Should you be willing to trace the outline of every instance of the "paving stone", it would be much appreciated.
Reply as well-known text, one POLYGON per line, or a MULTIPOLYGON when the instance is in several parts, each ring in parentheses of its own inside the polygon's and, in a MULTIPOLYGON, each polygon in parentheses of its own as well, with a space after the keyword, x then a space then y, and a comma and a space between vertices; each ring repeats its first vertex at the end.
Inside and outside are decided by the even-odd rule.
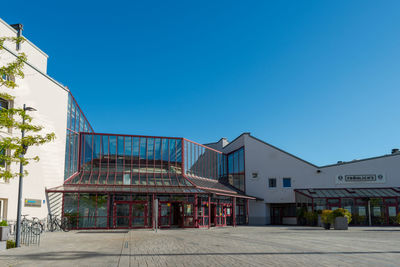
POLYGON ((24 247, 0 252, 0 266, 163 266, 399 266, 400 258, 400 228, 392 227, 351 227, 346 231, 325 230, 321 228, 305 227, 244 227, 236 227, 214 228, 209 230, 197 229, 179 229, 161 230, 156 233, 150 230, 114 231, 78 231, 51 233, 44 233, 40 247, 24 247))

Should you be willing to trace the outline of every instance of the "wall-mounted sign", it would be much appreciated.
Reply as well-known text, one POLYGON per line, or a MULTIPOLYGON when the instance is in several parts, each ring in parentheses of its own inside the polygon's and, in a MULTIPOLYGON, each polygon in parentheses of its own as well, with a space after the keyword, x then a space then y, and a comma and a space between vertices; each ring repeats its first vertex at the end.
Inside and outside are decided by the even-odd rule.
POLYGON ((38 199, 25 199, 24 204, 25 207, 41 207, 42 200, 38 199))
POLYGON ((338 175, 336 178, 336 184, 356 183, 385 183, 386 181, 385 176, 382 174, 366 174, 364 175, 338 175))

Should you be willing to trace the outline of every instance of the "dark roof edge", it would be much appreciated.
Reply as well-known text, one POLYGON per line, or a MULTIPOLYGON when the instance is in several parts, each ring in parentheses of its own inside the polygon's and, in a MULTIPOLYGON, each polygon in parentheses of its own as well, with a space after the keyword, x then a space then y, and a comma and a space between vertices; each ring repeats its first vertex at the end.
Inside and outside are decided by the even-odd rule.
POLYGON ((294 155, 277 147, 266 142, 253 136, 250 133, 246 132, 240 135, 224 147, 223 146, 224 149, 228 146, 233 143, 237 140, 242 136, 246 134, 250 137, 257 141, 258 141, 270 147, 286 154, 309 165, 316 168, 324 168, 348 164, 355 163, 363 161, 371 160, 388 157, 395 156, 400 156, 400 153, 390 154, 361 159, 359 160, 355 160, 347 162, 338 163, 325 165, 321 166, 318 166, 301 158, 294 155))
POLYGON ((319 167, 320 168, 324 168, 331 167, 335 166, 348 164, 361 162, 363 161, 372 160, 376 159, 389 157, 396 156, 400 156, 400 153, 396 153, 394 154, 388 154, 380 156, 378 156, 367 158, 356 160, 345 162, 332 164, 326 165, 319 167))
POLYGON ((224 149, 229 146, 229 145, 233 143, 237 140, 242 136, 246 134, 250 135, 250 133, 249 132, 245 132, 241 134, 240 135, 230 142, 225 146, 222 148, 224 149))

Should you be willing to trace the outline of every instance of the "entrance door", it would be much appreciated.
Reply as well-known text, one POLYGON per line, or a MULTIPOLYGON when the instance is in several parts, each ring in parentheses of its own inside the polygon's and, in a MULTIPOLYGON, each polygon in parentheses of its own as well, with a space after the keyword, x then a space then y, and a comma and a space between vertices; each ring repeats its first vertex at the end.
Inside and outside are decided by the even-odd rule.
POLYGON ((147 208, 148 202, 132 202, 124 201, 119 202, 117 201, 114 205, 114 228, 141 228, 146 227, 147 217, 147 208))
POLYGON ((386 205, 387 223, 387 224, 392 225, 398 224, 397 223, 397 208, 396 199, 393 199, 389 198, 384 200, 386 205))
POLYGON ((171 225, 171 203, 160 203, 159 208, 159 226, 162 227, 170 227, 171 225))
POLYGON ((211 204, 211 226, 215 226, 216 224, 216 206, 215 204, 211 204))
POLYGON ((182 203, 175 202, 177 203, 172 203, 171 208, 171 226, 177 227, 181 227, 183 223, 182 216, 183 212, 182 203))
POLYGON ((147 202, 134 202, 132 203, 131 204, 131 212, 132 210, 131 217, 131 221, 132 227, 139 227, 141 228, 146 226, 146 222, 147 222, 146 218, 147 212, 147 202))
POLYGON ((130 204, 128 203, 120 203, 116 202, 114 212, 115 210, 114 219, 114 226, 117 228, 129 228, 130 226, 130 204))
POLYGON ((282 223, 282 208, 280 207, 272 207, 271 210, 271 224, 276 225, 281 225, 282 223))

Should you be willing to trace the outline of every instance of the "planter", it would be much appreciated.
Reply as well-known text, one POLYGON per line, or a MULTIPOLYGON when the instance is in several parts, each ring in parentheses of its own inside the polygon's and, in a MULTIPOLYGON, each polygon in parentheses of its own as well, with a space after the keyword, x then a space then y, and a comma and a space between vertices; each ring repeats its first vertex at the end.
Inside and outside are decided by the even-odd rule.
POLYGON ((7 241, 9 239, 10 231, 10 227, 8 226, 0 226, 0 241, 7 241))
POLYGON ((331 224, 329 223, 323 223, 323 226, 325 230, 329 230, 331 228, 331 224))
POLYGON ((334 221, 334 229, 337 230, 348 230, 348 222, 346 217, 336 217, 334 221))

